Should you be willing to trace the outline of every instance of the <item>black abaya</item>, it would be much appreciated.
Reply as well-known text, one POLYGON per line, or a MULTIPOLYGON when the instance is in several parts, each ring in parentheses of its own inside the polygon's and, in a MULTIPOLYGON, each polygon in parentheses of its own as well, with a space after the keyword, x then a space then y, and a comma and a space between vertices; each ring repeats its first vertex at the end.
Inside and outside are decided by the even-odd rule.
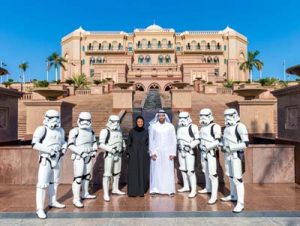
POLYGON ((128 151, 129 156, 128 169, 128 196, 144 196, 148 189, 149 185, 149 173, 150 157, 148 151, 148 130, 143 130, 131 129, 129 133, 128 142, 128 151))

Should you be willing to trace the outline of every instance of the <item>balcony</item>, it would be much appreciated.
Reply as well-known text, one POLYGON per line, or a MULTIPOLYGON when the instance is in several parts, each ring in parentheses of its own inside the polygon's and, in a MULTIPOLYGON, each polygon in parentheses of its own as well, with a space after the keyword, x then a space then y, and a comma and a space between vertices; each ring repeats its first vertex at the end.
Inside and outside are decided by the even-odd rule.
POLYGON ((184 49, 183 47, 183 52, 188 53, 223 53, 223 51, 221 47, 219 46, 220 47, 215 46, 217 47, 209 47, 205 46, 197 47, 199 46, 195 47, 191 47, 187 46, 184 49))
POLYGON ((106 47, 102 48, 95 48, 91 47, 93 48, 86 48, 88 49, 84 52, 87 54, 92 54, 101 53, 99 54, 107 53, 111 53, 109 54, 115 53, 120 54, 125 53, 125 48, 121 47, 123 48, 114 47, 110 48, 109 47, 105 48, 106 47))
POLYGON ((172 44, 168 44, 154 45, 150 44, 152 45, 141 45, 143 44, 139 45, 137 44, 135 49, 133 50, 136 52, 162 52, 160 51, 167 52, 173 52, 176 50, 174 49, 172 44))

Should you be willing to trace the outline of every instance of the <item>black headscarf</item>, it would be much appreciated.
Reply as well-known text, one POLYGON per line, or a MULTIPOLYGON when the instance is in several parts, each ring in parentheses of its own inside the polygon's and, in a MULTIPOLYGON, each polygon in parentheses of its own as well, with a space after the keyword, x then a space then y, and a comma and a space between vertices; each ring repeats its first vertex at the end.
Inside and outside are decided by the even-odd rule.
POLYGON ((144 125, 143 123, 143 127, 138 127, 137 122, 138 119, 142 119, 144 123, 144 118, 141 116, 137 116, 136 118, 136 122, 135 120, 136 124, 134 128, 134 130, 138 131, 139 132, 144 131, 144 125))

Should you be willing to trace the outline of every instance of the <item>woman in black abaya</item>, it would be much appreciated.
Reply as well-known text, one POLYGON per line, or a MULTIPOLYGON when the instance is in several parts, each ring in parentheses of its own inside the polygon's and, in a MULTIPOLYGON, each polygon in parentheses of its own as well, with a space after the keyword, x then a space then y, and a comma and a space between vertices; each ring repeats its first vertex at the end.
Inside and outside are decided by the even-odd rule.
POLYGON ((128 140, 127 148, 127 153, 129 157, 128 168, 128 197, 143 196, 147 192, 149 185, 149 169, 150 159, 148 151, 148 131, 144 127, 144 120, 142 116, 138 116, 136 119, 136 126, 130 130, 128 140))

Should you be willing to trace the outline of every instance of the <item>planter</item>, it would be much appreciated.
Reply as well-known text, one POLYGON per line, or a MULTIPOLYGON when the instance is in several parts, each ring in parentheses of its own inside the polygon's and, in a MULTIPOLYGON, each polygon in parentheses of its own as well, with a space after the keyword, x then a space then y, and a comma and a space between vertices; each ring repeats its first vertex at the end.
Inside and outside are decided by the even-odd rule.
POLYGON ((33 92, 37 93, 42 96, 47 100, 53 101, 57 100, 57 98, 61 96, 66 92, 63 90, 54 89, 46 88, 37 88, 33 90, 33 92))
POLYGON ((203 86, 204 92, 206 94, 217 94, 217 86, 215 85, 207 85, 207 84, 203 86))

